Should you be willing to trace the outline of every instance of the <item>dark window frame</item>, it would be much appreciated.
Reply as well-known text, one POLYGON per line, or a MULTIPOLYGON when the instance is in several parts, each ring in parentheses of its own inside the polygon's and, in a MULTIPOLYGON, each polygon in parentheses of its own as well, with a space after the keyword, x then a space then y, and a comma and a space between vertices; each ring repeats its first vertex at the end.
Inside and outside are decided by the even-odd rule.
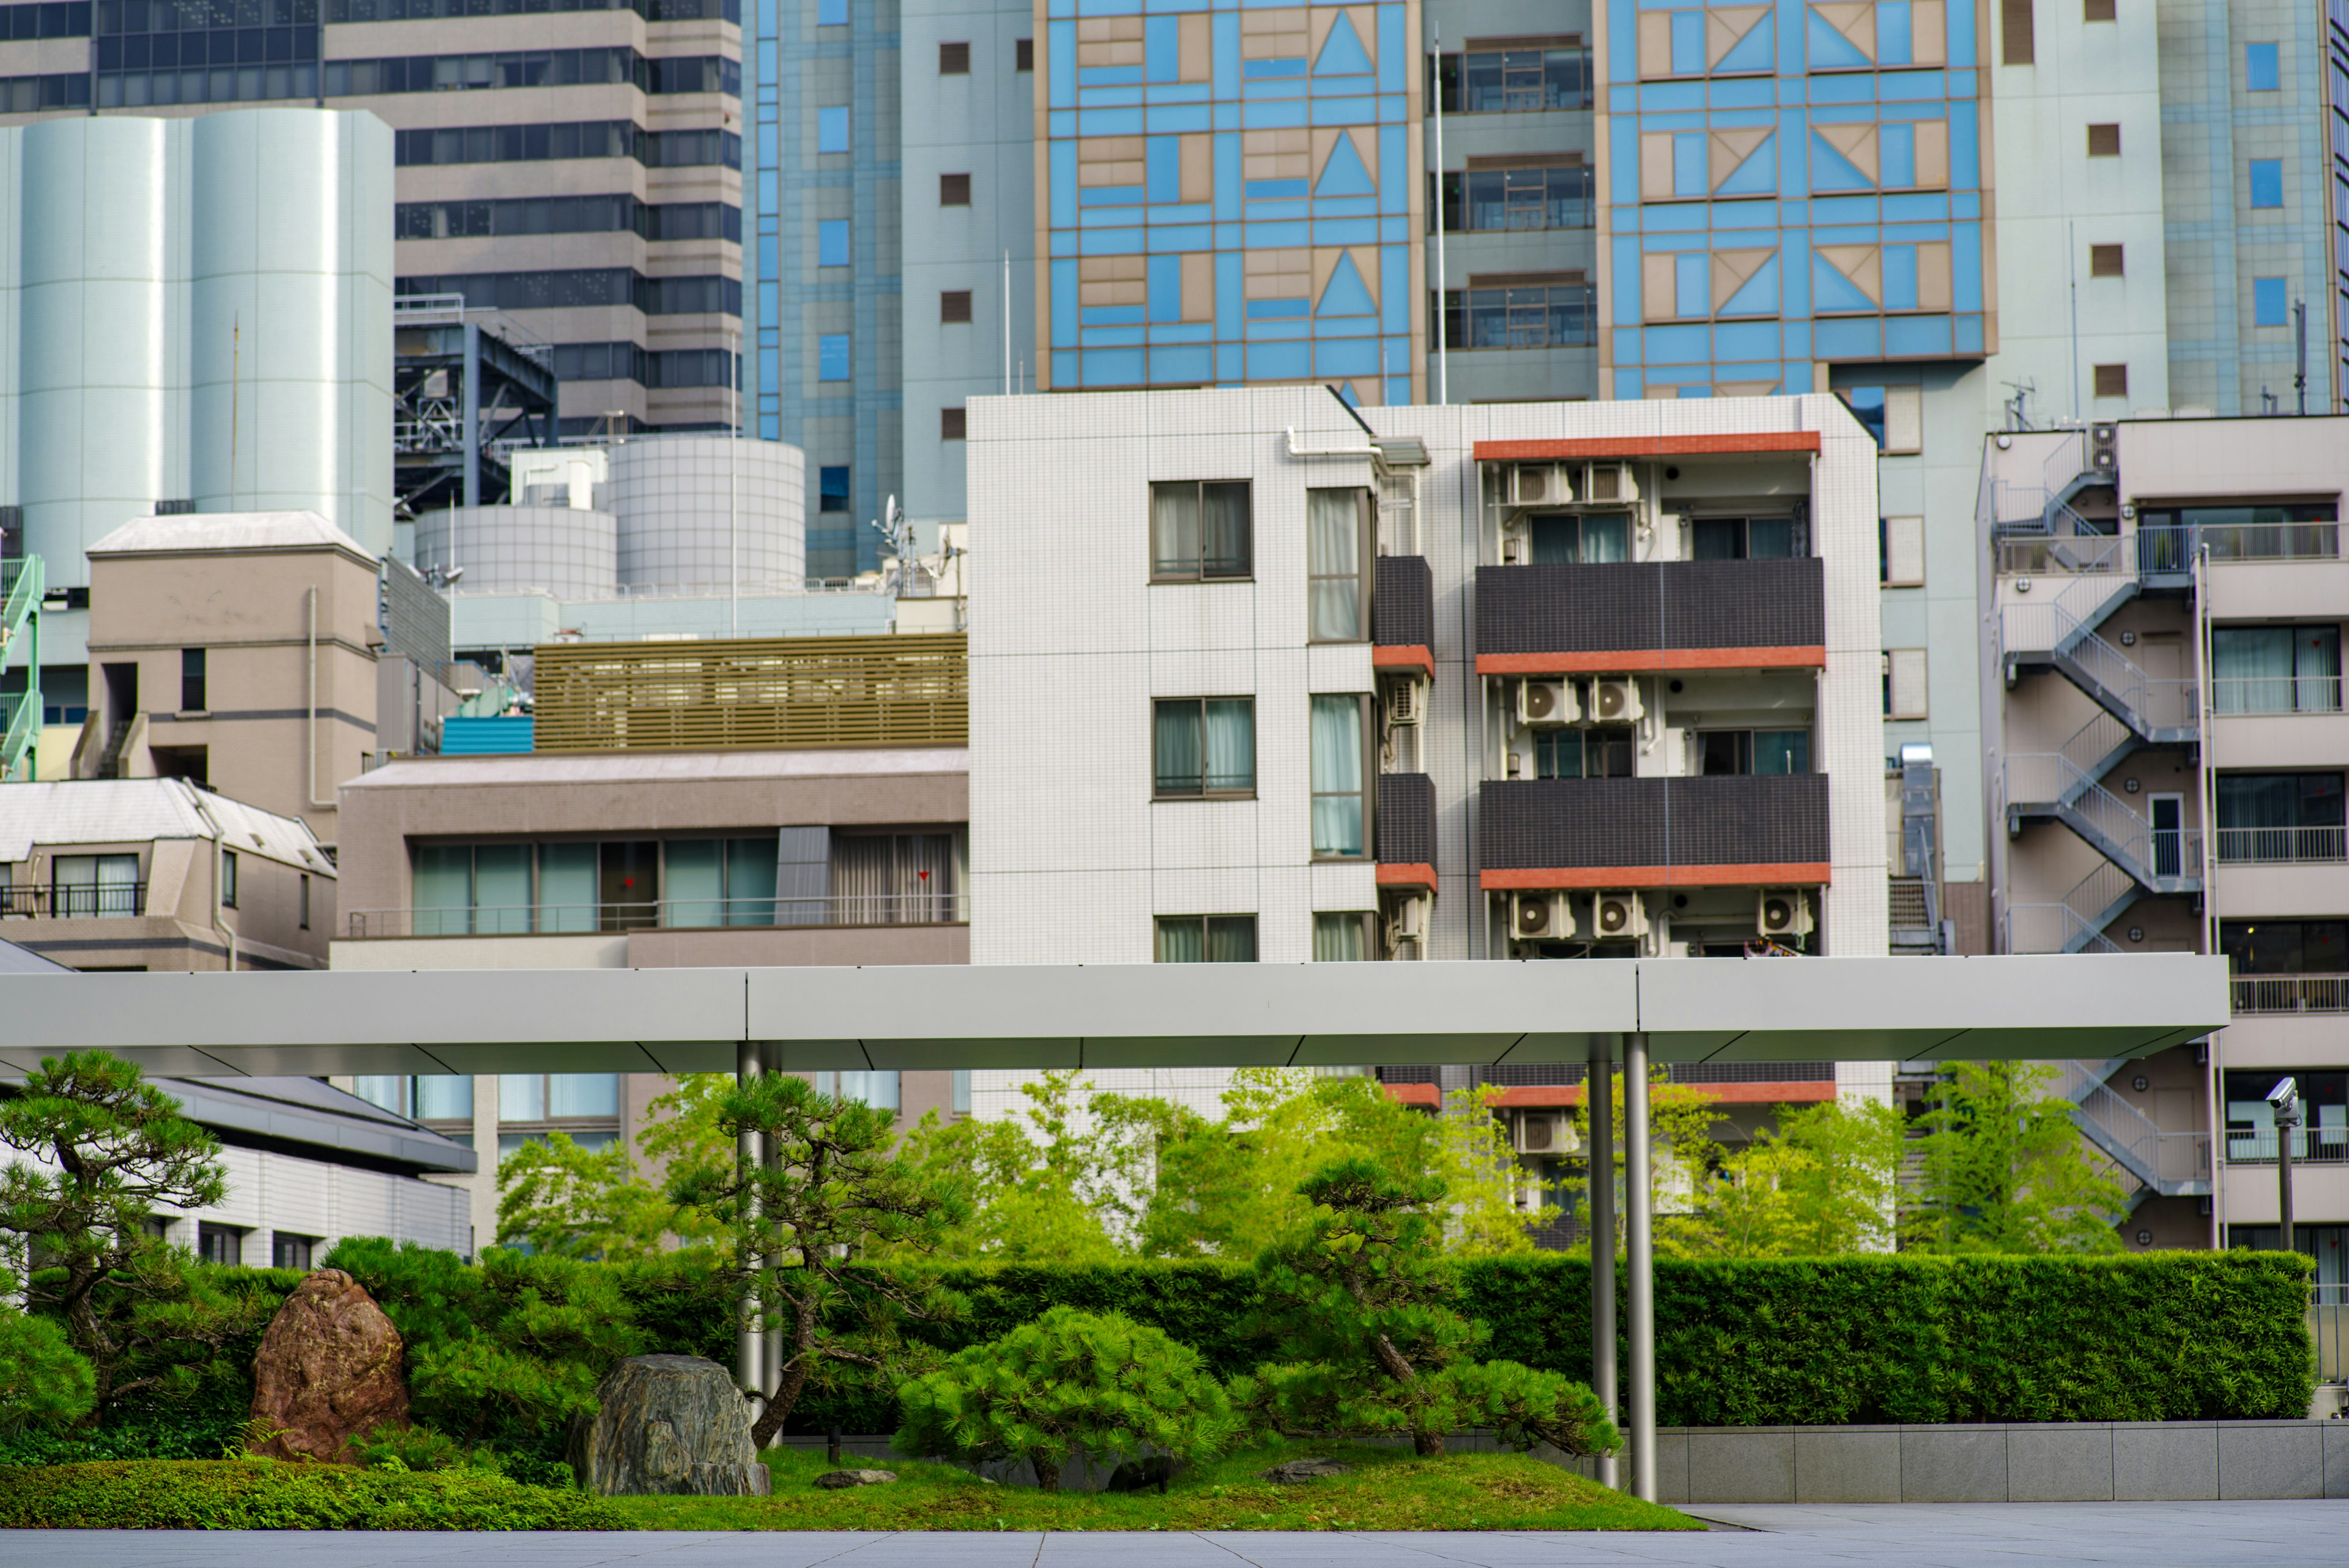
POLYGON ((971 74, 970 44, 967 41, 940 41, 937 46, 938 53, 937 71, 940 76, 968 76, 971 74))
POLYGON ((970 324, 973 320, 974 291, 968 289, 956 290, 941 290, 939 296, 939 321, 941 325, 970 324))
POLYGON ((1253 695, 1223 695, 1154 698, 1151 703, 1152 799, 1155 801, 1251 800, 1257 796, 1256 717, 1253 695), (1211 703, 1246 705, 1249 740, 1248 778, 1245 785, 1230 784, 1212 788, 1206 766, 1206 706, 1211 703), (1162 763, 1159 742, 1161 715, 1164 711, 1186 707, 1196 711, 1195 749, 1201 762, 1196 788, 1166 786, 1169 776, 1162 763))
POLYGON ((962 441, 967 439, 967 410, 958 406, 940 409, 940 441, 962 441))
POLYGON ((1234 915, 1154 916, 1154 962, 1190 961, 1165 958, 1164 934, 1168 927, 1197 923, 1204 962, 1258 962, 1257 916, 1254 914, 1234 915), (1223 928, 1223 934, 1231 936, 1245 927, 1248 953, 1246 959, 1211 957, 1219 926, 1223 928))
POLYGON ((223 848, 221 853, 220 870, 221 882, 219 902, 223 909, 238 908, 239 873, 237 855, 235 851, 223 848))
POLYGON ((972 176, 968 172, 942 172, 939 176, 939 192, 938 204, 942 207, 968 207, 972 205, 972 176))
POLYGON ((180 696, 179 712, 186 713, 207 712, 207 649, 201 648, 182 648, 181 655, 180 696))
POLYGON ((1253 579, 1253 498, 1251 480, 1151 481, 1146 541, 1149 556, 1149 582, 1160 583, 1247 581, 1253 579), (1182 569, 1178 556, 1161 555, 1157 536, 1156 505, 1160 493, 1174 491, 1185 486, 1195 489, 1196 550, 1190 557, 1189 569, 1182 569), (1214 562, 1209 561, 1206 531, 1209 487, 1237 491, 1243 501, 1237 553, 1214 562))
POLYGON ((1376 545, 1376 499, 1372 490, 1359 486, 1313 486, 1313 490, 1330 489, 1348 492, 1357 497, 1355 543, 1355 570, 1350 573, 1313 572, 1311 539, 1308 538, 1308 607, 1307 626, 1309 644, 1340 645, 1371 641, 1371 595, 1376 545), (1344 581, 1350 576, 1355 587, 1357 635, 1342 638, 1323 638, 1314 632, 1312 597, 1315 585, 1344 581))

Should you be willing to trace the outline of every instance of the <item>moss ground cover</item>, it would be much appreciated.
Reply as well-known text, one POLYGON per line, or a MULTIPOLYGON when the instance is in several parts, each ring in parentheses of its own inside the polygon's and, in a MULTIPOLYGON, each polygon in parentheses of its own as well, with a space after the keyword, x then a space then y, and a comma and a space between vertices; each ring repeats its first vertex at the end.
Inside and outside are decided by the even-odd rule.
POLYGON ((481 1530, 572 1530, 636 1528, 609 1501, 574 1490, 528 1486, 479 1469, 411 1473, 250 1459, 147 1460, 109 1461, 0 1469, 0 1528, 481 1530))

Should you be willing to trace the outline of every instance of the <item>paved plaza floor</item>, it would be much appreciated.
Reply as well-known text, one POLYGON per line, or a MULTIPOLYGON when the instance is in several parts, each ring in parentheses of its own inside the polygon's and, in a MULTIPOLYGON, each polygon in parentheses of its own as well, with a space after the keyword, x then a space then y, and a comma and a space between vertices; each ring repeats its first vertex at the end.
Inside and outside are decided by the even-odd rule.
POLYGON ((1534 1532, 1322 1533, 709 1533, 698 1532, 524 1533, 0 1532, 0 1568, 312 1568, 327 1562, 347 1568, 1796 1568, 1808 1564, 1897 1564, 1928 1568, 2063 1568, 2077 1565, 2210 1565, 2214 1568, 2328 1568, 2349 1563, 2349 1500, 2333 1501, 1704 1507, 1693 1511, 1717 1526, 1704 1534, 1604 1534, 1534 1532))

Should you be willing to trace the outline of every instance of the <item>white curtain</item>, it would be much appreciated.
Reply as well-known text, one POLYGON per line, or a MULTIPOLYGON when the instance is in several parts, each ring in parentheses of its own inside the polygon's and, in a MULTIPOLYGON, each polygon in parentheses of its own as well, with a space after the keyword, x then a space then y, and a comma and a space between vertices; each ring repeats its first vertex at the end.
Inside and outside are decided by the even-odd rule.
POLYGON ((1312 850, 1315 855, 1357 857, 1364 853, 1364 815, 1362 794, 1362 748, 1360 698, 1349 695, 1316 695, 1311 700, 1309 733, 1312 850))
POLYGON ((1321 913, 1314 916, 1313 955, 1314 961, 1360 961, 1366 959, 1365 916, 1356 913, 1321 913))
POLYGON ((1581 520, 1581 542, 1580 559, 1583 564, 1621 563, 1630 559, 1630 520, 1627 514, 1586 514, 1581 520))
POLYGON ((669 841, 665 847, 664 883, 667 907, 660 925, 680 928, 708 928, 724 924, 723 884, 719 840, 669 841))
POLYGON ((1308 492, 1309 638, 1317 641, 1354 641, 1363 638, 1361 583, 1361 492, 1350 489, 1312 489, 1308 492))
POLYGON ((2341 704, 2340 635, 2337 628, 2295 628, 2295 711, 2340 711, 2341 704))
POLYGON ((1206 961, 1204 921, 1195 918, 1160 919, 1156 924, 1157 948, 1155 957, 1157 962, 1195 962, 1206 961))
POLYGON ((1199 493, 1197 485, 1186 483, 1154 485, 1152 496, 1153 576, 1196 576, 1200 548, 1199 493))
POLYGON ((1163 794, 1196 794, 1203 784, 1201 724, 1197 705, 1186 701, 1159 702, 1155 708, 1154 763, 1156 793, 1163 794))
POLYGON ((2213 631, 2212 656, 2218 712, 2270 713, 2292 711, 2293 696, 2293 631, 2289 627, 2219 628, 2213 631))
POLYGON ((412 893, 412 935, 433 936, 465 934, 470 930, 471 897, 471 846, 424 845, 414 850, 412 893))
POLYGON ((550 843, 539 846, 539 930, 546 932, 591 932, 598 929, 597 846, 592 843, 550 843))
POLYGON ((1205 738, 1206 789, 1212 791, 1242 792, 1255 788, 1253 748, 1253 707, 1252 699, 1210 701, 1205 703, 1205 738))

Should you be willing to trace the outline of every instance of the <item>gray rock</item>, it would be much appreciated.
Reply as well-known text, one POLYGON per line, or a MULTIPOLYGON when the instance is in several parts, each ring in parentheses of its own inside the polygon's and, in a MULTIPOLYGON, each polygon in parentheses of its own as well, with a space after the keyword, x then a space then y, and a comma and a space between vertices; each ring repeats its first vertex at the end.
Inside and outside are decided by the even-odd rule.
POLYGON ((1153 1487, 1163 1496, 1167 1490, 1169 1482, 1176 1472, 1176 1467, 1170 1456, 1157 1455, 1142 1459, 1125 1461, 1116 1467, 1106 1484, 1106 1490, 1112 1492, 1138 1492, 1153 1487))
POLYGON ((756 1457, 746 1403, 726 1369, 704 1358, 664 1355, 629 1358, 613 1368, 598 1386, 599 1413, 573 1423, 566 1455, 583 1487, 605 1495, 769 1495, 770 1473, 756 1457))
POLYGON ((816 1487, 827 1490, 841 1490, 860 1487, 893 1483, 899 1478, 893 1472, 872 1469, 836 1469, 820 1476, 812 1482, 816 1487))
POLYGON ((1259 1473, 1259 1478, 1279 1484, 1296 1484, 1318 1479, 1350 1474, 1350 1467, 1324 1458, 1309 1457, 1283 1462, 1259 1473))

